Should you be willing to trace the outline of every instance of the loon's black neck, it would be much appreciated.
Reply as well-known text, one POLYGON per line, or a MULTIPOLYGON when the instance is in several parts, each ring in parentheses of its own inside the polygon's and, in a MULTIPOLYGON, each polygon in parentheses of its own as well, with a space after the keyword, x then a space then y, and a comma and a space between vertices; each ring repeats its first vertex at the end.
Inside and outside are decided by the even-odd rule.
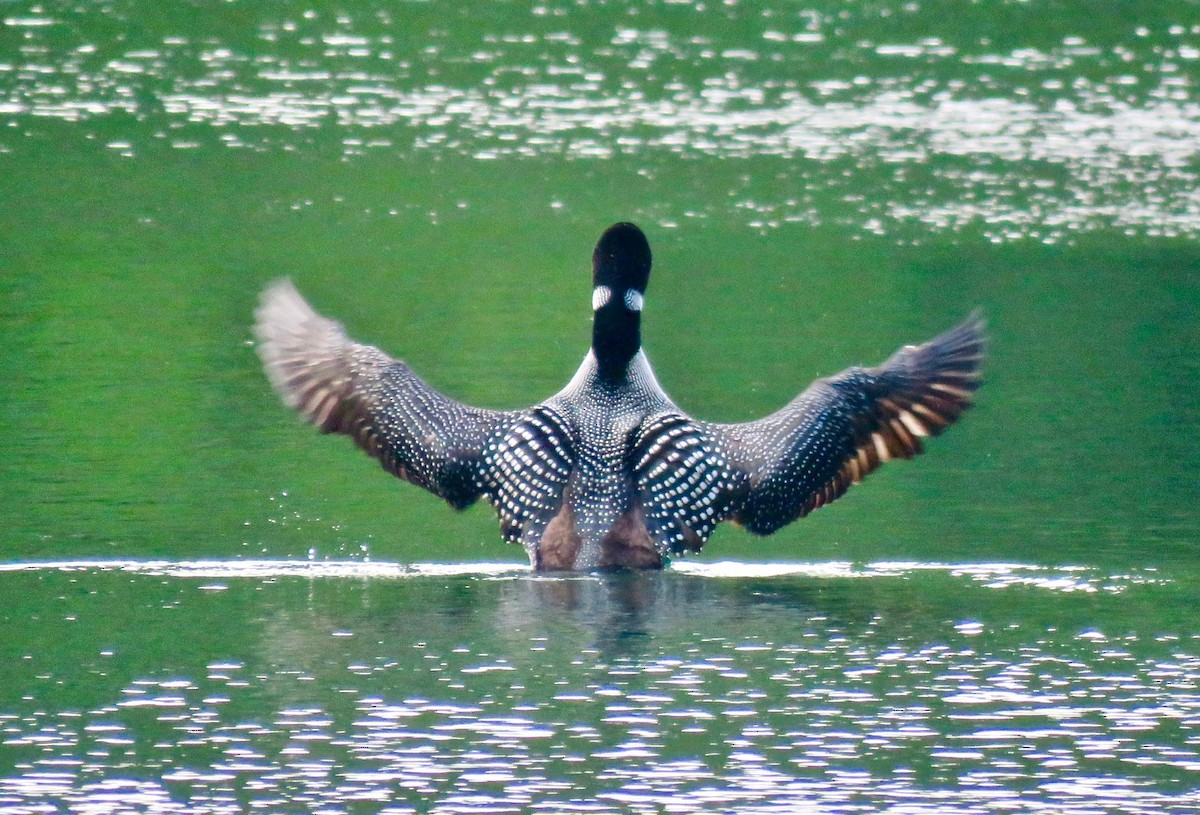
POLYGON ((645 237, 639 228, 630 223, 618 223, 606 230, 597 243, 593 256, 593 307, 594 315, 592 347, 600 376, 605 379, 622 379, 627 375, 629 364, 641 348, 640 321, 643 297, 648 281, 651 264, 651 253, 645 237))
POLYGON ((625 377, 630 362, 641 348, 640 326, 640 313, 629 310, 621 303, 602 307, 596 311, 593 326, 592 348, 601 378, 609 379, 621 379, 625 377))

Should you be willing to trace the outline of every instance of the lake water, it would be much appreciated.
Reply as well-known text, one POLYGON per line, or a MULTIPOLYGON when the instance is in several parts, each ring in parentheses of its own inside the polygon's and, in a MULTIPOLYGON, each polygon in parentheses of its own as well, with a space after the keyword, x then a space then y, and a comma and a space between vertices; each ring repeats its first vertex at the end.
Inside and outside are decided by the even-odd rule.
POLYGON ((134 2, 0 5, 0 813, 597 813, 1182 813, 1200 810, 1200 387, 1200 31, 1193 4, 683 2, 166 5, 134 2), (656 253, 643 335, 663 386, 687 410, 706 419, 741 421, 773 411, 816 376, 881 359, 983 307, 993 344, 977 406, 917 461, 887 466, 841 500, 766 540, 721 528, 702 554, 657 574, 532 576, 483 506, 461 514, 387 475, 346 441, 302 427, 269 390, 250 340, 251 311, 264 284, 287 274, 317 306, 460 400, 498 408, 530 404, 558 390, 575 370, 590 338, 590 247, 606 225, 626 218, 643 226, 656 253))

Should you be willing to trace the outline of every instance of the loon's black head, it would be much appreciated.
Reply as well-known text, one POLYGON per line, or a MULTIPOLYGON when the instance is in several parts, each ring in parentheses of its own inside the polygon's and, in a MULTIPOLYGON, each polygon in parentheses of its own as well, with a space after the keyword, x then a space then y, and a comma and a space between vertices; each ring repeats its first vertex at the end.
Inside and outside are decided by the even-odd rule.
POLYGON ((593 255, 593 283, 595 287, 605 286, 611 293, 622 297, 626 291, 633 290, 640 295, 645 294, 651 266, 651 253, 646 237, 638 227, 630 222, 616 223, 604 232, 597 243, 593 255))
POLYGON ((623 222, 612 226, 600 237, 593 254, 593 304, 594 318, 592 347, 602 375, 611 378, 623 377, 630 361, 640 349, 640 314, 651 268, 651 252, 644 234, 635 224, 623 222))

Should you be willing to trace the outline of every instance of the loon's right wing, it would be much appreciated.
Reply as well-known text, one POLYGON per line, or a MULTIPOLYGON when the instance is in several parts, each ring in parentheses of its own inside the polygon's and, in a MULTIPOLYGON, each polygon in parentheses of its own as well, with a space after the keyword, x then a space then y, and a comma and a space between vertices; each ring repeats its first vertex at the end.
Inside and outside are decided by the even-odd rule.
POLYGON ((903 347, 878 367, 853 367, 833 377, 817 380, 788 405, 766 418, 750 423, 705 426, 737 470, 747 475, 748 487, 731 512, 731 518, 757 534, 768 534, 839 497, 890 458, 911 458, 924 450, 920 438, 939 434, 968 408, 981 381, 980 370, 986 345, 983 320, 976 312, 959 325, 922 344, 903 347))
POLYGON ((889 458, 910 458, 923 450, 919 437, 937 435, 968 407, 980 381, 979 370, 985 346, 982 319, 975 313, 962 324, 921 345, 904 347, 878 367, 849 369, 836 376, 818 380, 782 409, 758 421, 736 424, 701 423, 673 410, 650 418, 639 428, 631 448, 630 466, 649 530, 664 551, 698 550, 721 520, 734 520, 756 534, 768 534, 835 499, 889 458))
POLYGON ((285 403, 323 431, 350 435, 363 450, 380 460, 385 469, 439 496, 458 509, 469 505, 483 493, 481 465, 487 444, 499 430, 516 422, 523 413, 472 408, 442 395, 414 374, 408 366, 372 346, 357 343, 348 337, 339 323, 316 314, 288 280, 279 280, 264 290, 256 316, 257 348, 270 381, 285 403))

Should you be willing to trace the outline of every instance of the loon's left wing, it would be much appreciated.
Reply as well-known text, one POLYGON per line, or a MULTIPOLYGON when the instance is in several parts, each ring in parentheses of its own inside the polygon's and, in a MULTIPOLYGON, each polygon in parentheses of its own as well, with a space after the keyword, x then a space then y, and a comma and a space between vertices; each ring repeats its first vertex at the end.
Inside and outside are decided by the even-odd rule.
POLYGON ((890 458, 910 458, 922 451, 921 437, 939 434, 968 407, 980 382, 979 370, 985 347, 982 319, 974 313, 962 324, 921 345, 904 347, 878 367, 849 369, 836 376, 818 380, 784 408, 761 420, 737 424, 704 423, 673 411, 652 417, 640 427, 631 447, 630 467, 650 533, 664 551, 698 550, 720 521, 730 519, 763 536, 839 497, 890 458))
POLYGON ((404 362, 395 360, 377 348, 352 341, 339 323, 317 314, 287 280, 278 280, 264 291, 256 315, 257 348, 270 381, 285 403, 323 431, 351 436, 361 449, 380 460, 385 469, 439 496, 458 509, 475 501, 482 492, 480 466, 486 444, 499 429, 519 419, 520 413, 473 408, 446 397, 416 376, 404 362))

